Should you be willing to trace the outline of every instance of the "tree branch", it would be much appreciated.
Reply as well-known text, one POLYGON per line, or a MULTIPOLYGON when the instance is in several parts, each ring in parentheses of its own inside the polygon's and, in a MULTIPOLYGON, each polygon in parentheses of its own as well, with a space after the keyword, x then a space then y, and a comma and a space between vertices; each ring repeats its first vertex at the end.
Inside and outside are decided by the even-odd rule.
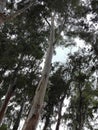
POLYGON ((41 13, 41 14, 45 20, 46 22, 49 26, 50 28, 51 26, 51 25, 45 16, 41 13))
POLYGON ((30 2, 30 4, 22 9, 9 16, 6 15, 2 13, 0 13, 0 24, 4 24, 2 23, 12 20, 17 17, 17 16, 21 14, 26 10, 29 9, 33 4, 33 6, 37 4, 34 2, 30 2))

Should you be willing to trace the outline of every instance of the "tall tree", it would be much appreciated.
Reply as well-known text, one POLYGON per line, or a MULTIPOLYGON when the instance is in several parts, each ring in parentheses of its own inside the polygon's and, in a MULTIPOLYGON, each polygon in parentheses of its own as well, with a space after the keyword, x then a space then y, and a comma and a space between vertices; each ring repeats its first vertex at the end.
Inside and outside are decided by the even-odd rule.
POLYGON ((13 130, 18 130, 19 125, 22 113, 24 105, 24 100, 22 100, 22 101, 19 113, 18 112, 18 116, 13 127, 13 130))
POLYGON ((45 100, 45 104, 46 104, 43 111, 42 112, 42 119, 44 123, 45 121, 44 125, 43 130, 51 129, 49 128, 55 123, 57 123, 57 129, 59 129, 61 122, 62 118, 61 111, 62 113, 63 103, 64 99, 68 97, 69 93, 70 79, 68 76, 68 66, 63 66, 62 64, 60 67, 59 64, 55 65, 55 67, 52 67, 58 70, 52 71, 52 74, 50 76, 49 83, 46 95, 45 100), (66 75, 65 77, 64 73, 65 71, 66 75), (56 119, 56 118, 58 117, 58 119, 57 120, 53 120, 56 119), (57 65, 57 69, 56 67, 57 65), (65 69, 66 67, 66 71, 65 69))
POLYGON ((60 123, 62 118, 62 114, 60 113, 62 113, 63 103, 66 96, 66 92, 61 99, 61 101, 59 105, 58 112, 58 117, 56 126, 55 130, 59 130, 60 128, 60 123))
MULTIPOLYGON (((39 24, 40 22, 40 16, 41 18, 41 22, 42 20, 45 26, 46 24, 45 19, 50 27, 51 26, 49 22, 47 20, 47 16, 49 19, 51 10, 56 10, 56 12, 60 12, 56 15, 56 21, 59 16, 61 16, 59 13, 62 13, 62 19, 66 18, 66 24, 64 30, 66 30, 65 35, 75 35, 73 34, 80 36, 82 39, 82 35, 84 39, 89 37, 84 37, 84 31, 87 32, 86 29, 90 26, 85 26, 88 24, 85 24, 83 20, 83 16, 85 13, 85 11, 91 11, 90 8, 85 8, 88 6, 87 1, 85 4, 83 3, 85 6, 81 6, 82 4, 82 0, 81 3, 79 0, 69 1, 70 0, 62 1, 55 0, 55 2, 51 1, 44 0, 42 1, 34 1, 33 5, 32 2, 33 1, 29 1, 25 4, 26 3, 22 0, 21 0, 20 5, 16 4, 17 6, 13 12, 16 12, 16 13, 11 16, 6 17, 3 13, 1 19, 2 17, 3 22, 9 19, 14 18, 18 15, 25 11, 26 12, 22 15, 18 17, 18 21, 16 18, 15 21, 16 23, 25 28, 27 28, 25 32, 23 28, 22 31, 21 31, 17 33, 17 26, 14 26, 14 34, 13 33, 13 29, 8 33, 6 33, 8 37, 10 36, 12 39, 12 36, 17 36, 15 37, 17 41, 16 44, 19 43, 20 49, 19 47, 20 52, 19 52, 17 57, 19 57, 21 53, 22 50, 23 54, 25 52, 23 59, 33 59, 31 55, 33 52, 32 50, 36 49, 39 46, 35 46, 32 44, 32 47, 28 47, 28 44, 34 41, 33 43, 36 44, 40 41, 41 38, 39 38, 40 33, 35 34, 37 33, 36 32, 40 32, 43 30, 47 30, 47 32, 46 36, 48 34, 48 30, 45 28, 47 28, 46 26, 42 28, 38 27, 36 31, 35 27, 36 28, 33 23, 37 23, 41 26, 43 25, 39 24), (30 34, 29 32, 31 28, 35 31, 35 33, 30 34), (21 16, 25 16, 27 17, 22 17, 22 19, 20 23, 19 21, 21 16), (36 14, 32 16, 32 20, 31 18, 30 20, 31 14, 36 14), (19 10, 17 9, 21 7, 25 7, 19 10), (37 38, 38 40, 38 41, 34 40, 34 36, 36 40, 37 38), (24 33, 23 38, 22 35, 23 31, 24 33), (32 38, 28 38, 31 36, 32 34, 32 38), (21 43, 25 43, 23 45, 23 47, 21 43), (37 20, 33 19, 36 17, 37 20), (25 26, 25 23, 29 23, 27 24, 25 26), (13 35, 8 35, 12 33, 13 35), (77 6, 78 4, 79 2, 79 6, 77 6), (32 5, 32 9, 30 8, 32 5), (38 18, 35 16, 39 16, 38 18), (61 6, 62 8, 62 9, 60 8, 61 6), (33 27, 30 26, 33 25, 33 27), (26 44, 25 41, 26 41, 27 41, 26 44), (46 9, 46 13, 45 11, 46 9), (18 12, 16 11, 20 11, 18 12), (71 34, 70 32, 71 30, 71 34), (25 40, 23 40, 24 38, 25 40), (40 10, 42 11, 39 11, 40 10), (41 13, 38 13, 39 12, 41 13)), ((18 64, 15 62, 13 63, 16 63, 11 69, 8 69, 8 66, 1 67, 2 72, 4 75, 4 71, 9 70, 10 72, 13 71, 14 67, 18 64)), ((25 60, 20 68, 20 71, 17 73, 21 73, 21 77, 23 76, 26 71, 22 72, 23 64, 27 63, 27 61, 25 60)), ((41 79, 40 84, 37 89, 36 92, 37 93, 43 80, 45 80, 45 73, 44 73, 43 71, 42 77, 44 77, 44 78, 41 79)), ((27 123, 29 120, 32 116, 34 117, 36 117, 31 114, 28 118, 27 123)), ((10 25, 10 26, 15 25, 12 21, 10 25)), ((30 86, 28 84, 24 85, 22 82, 22 85, 26 86, 30 86)), ((24 67, 24 71, 28 65, 29 64, 26 64, 27 66, 24 67)), ((48 75, 46 75, 46 80, 48 80, 48 75)), ((37 98, 34 98, 34 99, 33 106, 35 102, 35 100, 37 98)), ((47 37, 44 36, 46 40, 47 42, 47 37)), ((21 30, 21 27, 19 27, 19 30, 21 30)), ((48 63, 50 64, 51 59, 48 63)), ((42 95, 42 101, 43 99, 44 95, 43 97, 42 95)), ((6 65, 7 61, 6 63, 3 65, 6 65)), ((50 71, 50 67, 49 65, 49 69, 50 71)), ((49 72, 46 73, 46 74, 48 73, 49 75, 49 72)), ((2 80, 3 78, 0 77, 2 80)), ((39 107, 39 103, 38 106, 36 107, 39 107)), ((43 46, 42 43, 41 46, 43 46)), ((39 110, 41 109, 39 108, 38 108, 39 110)), ((89 34, 89 29, 88 32, 89 34)), ((36 53, 35 56, 36 58, 36 53)), ((30 70, 29 73, 31 70, 30 68, 30 70)), ((41 108, 41 103, 40 106, 41 108)), ((94 5, 93 3, 92 5, 94 5)), ((56 26, 58 26, 57 24, 56 26)), ((13 50, 12 48, 11 50, 13 50)), ((39 48, 38 50, 40 50, 39 48)), ((25 86, 24 88, 26 88, 25 86)), ((36 97, 38 96, 34 96, 36 97)), ((7 25, 8 27, 8 24, 7 25)), ((16 45, 15 46, 16 48, 16 45)), ((96 47, 95 48, 96 50, 96 47)), ((18 49, 17 50, 18 52, 18 49)), ((47 65, 47 62, 46 63, 47 65)))
POLYGON ((49 45, 49 49, 48 49, 46 58, 44 67, 41 79, 38 85, 37 89, 35 93, 34 99, 33 100, 31 109, 25 124, 23 128, 23 130, 35 130, 39 119, 40 114, 43 104, 45 94, 47 85, 48 83, 49 75, 51 67, 51 63, 53 52, 55 37, 54 30, 55 32, 54 27, 54 21, 55 15, 54 13, 51 17, 51 25, 50 34, 49 45))
MULTIPOLYGON (((3 87, 6 84, 9 86, 5 101, 2 105, 0 110, 0 122, 3 118, 3 116, 7 108, 7 106, 11 97, 16 89, 20 87, 20 89, 23 88, 25 89, 25 87, 29 79, 31 79, 30 83, 29 81, 29 86, 31 85, 33 81, 36 77, 36 73, 38 77, 38 74, 38 67, 41 62, 41 60, 39 60, 43 55, 44 53, 41 46, 43 46, 41 42, 42 40, 46 38, 43 38, 43 29, 40 33, 39 30, 38 30, 40 26, 40 29, 42 29, 43 23, 37 20, 38 16, 38 14, 36 18, 34 12, 32 17, 28 17, 36 21, 38 21, 31 24, 29 21, 29 25, 31 26, 34 26, 34 29, 27 28, 28 20, 26 20, 24 26, 22 26, 24 21, 23 19, 26 18, 28 14, 28 11, 24 17, 23 15, 21 22, 19 22, 20 20, 20 18, 16 18, 18 19, 9 24, 5 24, 2 28, 1 36, 0 49, 0 80, 5 82, 3 83, 2 89, 7 88, 3 87), (19 76, 21 80, 24 78, 25 78, 27 82, 25 82, 20 85, 18 82, 20 82, 19 80, 19 76), (40 43, 36 38, 36 37, 40 39, 40 43), (33 42, 29 42, 32 40, 29 40, 33 38, 33 42), (26 72, 23 70, 27 69, 28 67, 28 69, 26 72), (8 75, 5 74, 9 71, 8 75), (14 36, 16 37, 12 38, 14 34, 14 36), (39 53, 35 54, 37 50, 37 52, 39 53), (35 36, 35 41, 34 39, 35 36), (27 73, 27 78, 26 76, 27 73), (26 83, 25 85, 23 84, 26 83), (32 79, 31 77, 32 75, 32 79), (35 51, 32 51, 33 50, 35 51)), ((36 8, 35 6, 34 9, 36 8)), ((29 20, 31 21, 30 19, 29 20)), ((37 84, 37 81, 36 82, 37 84)))
POLYGON ((95 77, 92 75, 95 73, 95 69, 94 68, 93 63, 96 64, 93 60, 92 57, 92 51, 90 50, 83 49, 81 54, 81 51, 76 53, 75 54, 70 56, 69 60, 70 60, 69 64, 73 66, 71 68, 70 70, 72 71, 71 80, 71 86, 70 84, 71 89, 70 96, 71 96, 69 105, 68 110, 69 114, 68 116, 66 111, 65 113, 65 117, 69 120, 68 127, 69 129, 80 130, 84 129, 86 127, 90 129, 92 129, 93 128, 91 124, 90 123, 94 118, 93 107, 94 97, 93 93, 96 93, 94 92, 98 90, 94 88, 96 87, 93 85, 95 81, 95 77), (89 120, 90 118, 90 122, 89 120))

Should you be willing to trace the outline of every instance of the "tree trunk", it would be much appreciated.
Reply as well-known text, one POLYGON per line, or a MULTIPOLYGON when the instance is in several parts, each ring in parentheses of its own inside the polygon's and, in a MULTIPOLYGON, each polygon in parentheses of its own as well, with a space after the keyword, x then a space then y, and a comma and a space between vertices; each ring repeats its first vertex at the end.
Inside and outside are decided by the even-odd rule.
POLYGON ((50 120, 48 116, 46 118, 45 124, 43 128, 43 130, 47 130, 47 128, 49 124, 50 120))
POLYGON ((82 88, 80 84, 79 89, 79 130, 82 130, 83 125, 82 120, 82 92, 81 88, 82 88))
POLYGON ((62 108, 60 103, 60 108, 58 114, 58 118, 55 130, 59 130, 61 118, 61 112, 62 108))
POLYGON ((55 130, 59 130, 61 118, 62 118, 61 111, 62 113, 63 102, 65 98, 65 95, 64 95, 61 100, 58 111, 58 118, 55 130))
POLYGON ((20 111, 19 110, 18 116, 12 130, 18 130, 19 125, 21 117, 21 116, 23 109, 24 105, 24 101, 22 101, 20 111))
POLYGON ((11 82, 8 88, 5 98, 5 100, 2 105, 0 111, 0 125, 1 123, 5 113, 10 99, 14 93, 14 92, 16 88, 17 75, 19 68, 20 67, 23 56, 24 55, 21 55, 20 60, 17 67, 15 69, 14 73, 12 77, 11 82))
POLYGON ((0 112, 0 125, 1 123, 7 108, 9 101, 13 94, 16 87, 16 78, 12 86, 12 84, 11 84, 8 89, 5 99, 5 100, 1 107, 0 112))
POLYGON ((45 94, 48 81, 49 77, 49 75, 51 67, 51 63, 53 52, 53 50, 54 46, 53 48, 54 38, 54 16, 52 16, 51 21, 51 25, 50 40, 49 47, 47 53, 44 67, 41 79, 36 90, 34 98, 32 104, 30 112, 24 126, 23 125, 23 129, 21 130, 35 130, 38 123, 39 118, 40 114, 43 104, 45 94))

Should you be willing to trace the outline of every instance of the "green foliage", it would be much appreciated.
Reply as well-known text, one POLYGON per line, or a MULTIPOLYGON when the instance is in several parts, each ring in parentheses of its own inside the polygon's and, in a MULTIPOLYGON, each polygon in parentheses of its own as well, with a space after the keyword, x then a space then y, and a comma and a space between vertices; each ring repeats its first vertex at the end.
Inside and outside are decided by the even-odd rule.
POLYGON ((7 125, 6 124, 2 124, 0 127, 0 130, 7 130, 7 125))
MULTIPOLYGON (((98 68, 97 65, 98 60, 98 56, 97 41, 98 43, 97 35, 96 24, 98 20, 98 15, 97 17, 98 12, 97 8, 98 2, 97 0, 92 0, 87 3, 87 1, 83 2, 79 0, 53 0, 55 1, 49 0, 35 0, 35 4, 32 4, 32 7, 26 10, 20 15, 13 20, 8 23, 6 23, 0 27, 1 31, 0 32, 0 82, 4 81, 4 85, 0 87, 0 96, 1 100, 0 105, 3 100, 2 98, 6 93, 9 86, 13 84, 16 78, 17 78, 15 94, 12 98, 6 114, 7 123, 9 128, 11 124, 13 124, 15 119, 18 115, 18 110, 14 110, 21 105, 21 100, 24 100, 25 109, 22 115, 22 119, 26 116, 30 107, 30 103, 33 97, 39 80, 41 75, 41 71, 40 66, 45 51, 47 47, 47 43, 49 38, 50 27, 47 24, 46 19, 50 21, 51 12, 56 11, 56 24, 57 30, 61 23, 60 22, 61 19, 65 20, 65 24, 63 28, 64 37, 67 39, 63 39, 63 37, 59 37, 58 42, 59 40, 59 45, 64 44, 64 47, 75 44, 73 39, 78 36, 86 42, 84 43, 90 43, 92 49, 87 51, 86 49, 80 50, 73 55, 70 54, 68 58, 69 58, 68 62, 63 66, 58 65, 53 67, 49 81, 49 87, 46 94, 45 100, 46 104, 44 108, 43 119, 49 119, 49 125, 53 124, 52 116, 56 117, 59 110, 59 105, 63 96, 70 97, 70 103, 67 110, 63 117, 66 121, 70 121, 68 127, 72 128, 76 127, 77 128, 79 127, 80 117, 83 119, 82 126, 85 124, 90 130, 92 127, 90 124, 89 118, 93 120, 95 111, 95 114, 98 108, 98 101, 94 98, 98 96, 98 91, 93 84, 95 80, 94 74, 98 68), (90 25, 86 17, 90 14, 94 15, 90 20, 90 25), (81 117, 80 109, 83 112, 81 117), (94 33, 96 33, 96 38, 94 37, 94 33)), ((9 9, 9 13, 18 11, 22 9, 28 5, 29 1, 27 3, 23 0, 17 2, 17 3, 13 0, 11 1, 7 1, 7 9, 9 9)), ((1 130, 6 129, 6 125, 4 125, 1 130)))
MULTIPOLYGON (((38 5, 22 14, 12 21, 3 25, 1 30, 0 33, 0 84, 3 80, 3 84, 1 88, 0 86, 0 99, 1 97, 0 106, 3 102, 5 100, 1 98, 5 96, 5 95, 10 85, 13 85, 15 80, 17 80, 14 87, 16 87, 15 92, 13 96, 9 106, 8 107, 5 118, 6 118, 6 122, 8 126, 9 129, 12 124, 13 126, 14 121, 18 115, 18 110, 14 109, 21 106, 21 100, 24 100, 25 108, 24 113, 23 111, 22 117, 27 116, 27 112, 28 112, 31 100, 33 98, 37 85, 40 75, 41 68, 40 65, 42 61, 42 59, 46 45, 46 37, 44 36, 47 32, 48 31, 43 29, 44 25, 44 23, 41 16, 40 15, 40 11, 42 10, 42 6, 39 7, 39 5, 38 5), (38 8, 40 9, 36 12, 38 6, 38 8)), ((13 9, 10 6, 8 8, 13 9)), ((14 8, 14 3, 13 6, 14 8)))
POLYGON ((98 60, 92 60, 91 56, 92 54, 93 53, 89 50, 87 50, 83 49, 81 52, 81 50, 73 55, 70 55, 69 58, 70 70, 72 72, 71 79, 72 84, 71 85, 70 96, 71 96, 69 105, 67 109, 67 114, 64 115, 65 120, 69 120, 69 124, 68 127, 72 129, 80 129, 84 128, 85 123, 86 125, 86 127, 91 129, 92 127, 92 126, 89 120, 92 120, 93 122, 94 116, 94 107, 96 111, 97 110, 96 105, 95 106, 94 101, 96 102, 95 96, 96 97, 97 97, 96 92, 97 94, 97 88, 94 88, 96 87, 92 85, 94 84, 96 78, 93 75, 96 70, 92 71, 93 64, 97 65, 96 64, 95 62, 92 62, 98 60))

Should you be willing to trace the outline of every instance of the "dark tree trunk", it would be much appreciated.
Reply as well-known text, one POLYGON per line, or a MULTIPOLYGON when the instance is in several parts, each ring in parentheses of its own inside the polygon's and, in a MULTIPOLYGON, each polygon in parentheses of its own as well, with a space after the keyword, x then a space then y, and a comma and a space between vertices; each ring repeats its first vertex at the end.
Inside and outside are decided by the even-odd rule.
POLYGON ((79 85, 79 101, 78 114, 78 130, 82 130, 83 126, 83 122, 82 117, 83 116, 82 113, 82 89, 80 88, 82 88, 80 84, 79 85))
POLYGON ((59 130, 61 118, 62 118, 61 111, 62 113, 63 102, 65 98, 65 95, 64 95, 61 100, 58 111, 58 118, 55 130, 59 130))
POLYGON ((80 90, 80 100, 79 105, 80 113, 79 116, 80 114, 79 123, 79 130, 82 130, 82 92, 80 90))
POLYGON ((9 101, 13 94, 16 87, 16 78, 12 86, 12 84, 11 84, 8 89, 5 99, 5 100, 1 107, 0 112, 0 125, 1 123, 7 108, 9 101))
POLYGON ((45 124, 43 130, 47 130, 48 125, 49 127, 49 123, 50 121, 49 116, 47 116, 46 119, 45 124))
POLYGON ((0 111, 0 125, 1 123, 7 108, 8 104, 10 100, 10 99, 14 93, 15 89, 16 89, 17 75, 18 71, 20 67, 23 56, 24 55, 21 55, 18 65, 15 69, 14 74, 12 76, 11 82, 8 88, 6 95, 5 100, 2 105, 0 111))
POLYGON ((19 125, 22 113, 24 105, 24 101, 22 101, 20 110, 18 114, 18 116, 12 130, 18 130, 19 125))

